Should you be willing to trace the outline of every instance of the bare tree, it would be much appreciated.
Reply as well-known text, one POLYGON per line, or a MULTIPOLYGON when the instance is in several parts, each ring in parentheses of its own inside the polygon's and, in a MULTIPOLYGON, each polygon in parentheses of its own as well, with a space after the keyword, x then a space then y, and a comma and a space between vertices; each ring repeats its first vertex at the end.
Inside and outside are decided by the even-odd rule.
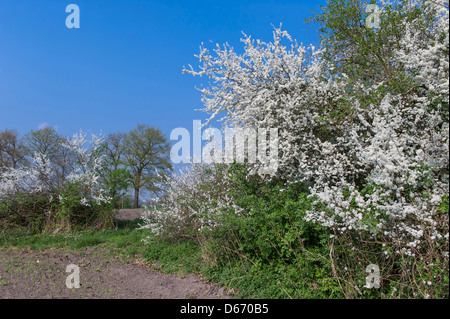
POLYGON ((23 141, 25 154, 26 154, 30 160, 36 153, 42 158, 45 156, 55 167, 56 174, 55 186, 60 186, 73 167, 76 160, 73 152, 69 149, 63 146, 63 144, 66 140, 66 138, 56 132, 55 128, 49 127, 32 131, 24 136, 23 141))
POLYGON ((15 130, 4 129, 6 130, 0 132, 0 169, 7 167, 16 169, 18 165, 24 161, 24 155, 23 145, 20 140, 18 132, 15 130))
POLYGON ((106 140, 108 144, 108 146, 106 150, 107 160, 112 167, 113 170, 117 170, 123 163, 123 142, 125 135, 124 133, 112 133, 108 135, 106 140))

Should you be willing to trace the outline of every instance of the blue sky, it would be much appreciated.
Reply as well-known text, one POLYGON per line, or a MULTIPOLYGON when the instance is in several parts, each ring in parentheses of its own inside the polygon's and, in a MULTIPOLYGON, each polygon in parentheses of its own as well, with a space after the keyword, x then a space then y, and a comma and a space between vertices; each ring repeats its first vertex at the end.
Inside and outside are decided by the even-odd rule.
POLYGON ((167 136, 175 127, 184 127, 192 131, 192 120, 197 119, 206 119, 206 114, 194 110, 202 108, 201 95, 194 87, 206 82, 201 78, 182 73, 182 67, 190 64, 196 67, 199 61, 193 55, 198 53, 201 42, 212 48, 214 43, 229 43, 240 53, 243 47, 239 41, 243 32, 266 41, 271 41, 273 28, 281 23, 292 37, 305 44, 318 43, 317 26, 312 27, 304 23, 305 19, 312 15, 311 9, 318 12, 320 4, 325 5, 325 1, 300 1, 282 0, 236 1, 232 0, 208 1, 68 0, 0 0, 0 129, 17 129, 21 135, 45 125, 55 126, 62 135, 70 136, 79 130, 108 133, 129 131, 139 122, 160 128, 167 136), (65 7, 71 3, 77 4, 80 9, 80 29, 68 29, 65 24, 66 16, 65 7))

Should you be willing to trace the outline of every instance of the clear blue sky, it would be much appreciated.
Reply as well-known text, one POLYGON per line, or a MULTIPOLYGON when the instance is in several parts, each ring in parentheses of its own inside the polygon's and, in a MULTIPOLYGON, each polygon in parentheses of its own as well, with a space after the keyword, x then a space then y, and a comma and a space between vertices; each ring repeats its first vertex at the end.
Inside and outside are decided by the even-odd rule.
POLYGON ((317 26, 310 27, 303 21, 318 9, 320 4, 325 5, 325 1, 277 0, 242 1, 226 0, 215 1, 85 0, 0 0, 0 129, 17 129, 22 135, 45 124, 55 126, 61 134, 69 136, 81 129, 98 133, 125 132, 135 127, 138 122, 161 128, 168 136, 173 128, 182 127, 192 130, 192 119, 206 119, 206 114, 195 110, 203 107, 200 99, 201 95, 195 88, 205 80, 182 73, 182 67, 190 64, 196 67, 199 61, 193 55, 198 53, 201 41, 213 48, 213 43, 207 44, 210 40, 221 44, 227 42, 242 53, 242 46, 239 41, 243 31, 255 38, 271 41, 273 29, 271 25, 282 25, 297 41, 305 44, 318 43, 317 26), (65 7, 71 3, 77 4, 80 9, 80 29, 68 29, 65 24, 66 16, 65 7))

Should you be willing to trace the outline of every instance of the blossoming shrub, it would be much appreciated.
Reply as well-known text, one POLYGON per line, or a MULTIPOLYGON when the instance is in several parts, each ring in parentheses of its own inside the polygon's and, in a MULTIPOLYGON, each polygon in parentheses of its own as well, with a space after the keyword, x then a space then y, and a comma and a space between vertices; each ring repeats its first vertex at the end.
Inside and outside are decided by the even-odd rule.
POLYGON ((301 183, 288 185, 279 180, 266 180, 254 175, 248 176, 249 168, 242 165, 233 164, 229 169, 227 177, 233 185, 226 191, 234 200, 239 212, 232 210, 225 211, 216 219, 221 226, 203 229, 200 243, 207 246, 208 260, 213 260, 206 272, 210 277, 243 291, 241 297, 274 298, 332 298, 345 297, 339 287, 338 280, 334 278, 330 260, 329 229, 304 220, 306 211, 311 207, 312 201, 307 195, 307 186, 301 183))
MULTIPOLYGON (((306 185, 291 186, 287 187, 280 181, 269 182, 255 175, 247 176, 250 168, 244 165, 234 164, 229 166, 199 164, 186 167, 180 174, 176 174, 169 180, 167 194, 159 200, 156 207, 149 209, 145 227, 151 229, 163 241, 189 242, 193 239, 199 244, 202 258, 199 266, 209 278, 244 287, 246 292, 242 296, 251 297, 292 298, 303 297, 342 297, 336 279, 322 283, 321 281, 332 276, 328 245, 329 233, 327 229, 303 220, 306 210, 311 204, 311 200, 307 198, 306 185), (233 273, 229 274, 228 269, 232 269, 233 273)), ((148 250, 153 252, 146 257, 160 260, 154 238, 148 250)))
POLYGON ((103 139, 94 135, 88 140, 86 134, 80 132, 64 144, 73 154, 76 159, 71 170, 63 181, 56 182, 55 176, 56 172, 55 166, 48 160, 44 154, 35 154, 34 160, 30 165, 15 169, 7 169, 0 177, 0 225, 5 229, 12 227, 21 227, 28 228, 36 232, 69 230, 74 228, 87 227, 104 227, 110 225, 112 221, 112 209, 110 205, 110 199, 100 184, 97 171, 101 166, 103 159, 102 151, 103 139))
MULTIPOLYGON (((227 125, 242 128, 277 128, 279 133, 279 153, 278 170, 269 182, 261 176, 263 182, 254 185, 251 191, 241 187, 254 177, 247 173, 221 189, 223 193, 198 200, 180 201, 186 216, 201 216, 207 211, 207 223, 199 218, 196 227, 216 231, 216 241, 203 241, 213 247, 219 264, 234 254, 241 263, 247 260, 252 277, 280 266, 280 274, 292 273, 297 259, 285 259, 303 250, 297 244, 311 233, 301 233, 295 241, 290 241, 299 225, 315 224, 328 239, 319 257, 324 263, 322 268, 345 297, 392 297, 437 298, 448 297, 449 220, 448 209, 449 179, 449 44, 448 1, 416 1, 380 2, 381 28, 369 29, 364 24, 364 3, 359 1, 331 1, 317 20, 325 25, 322 31, 322 46, 306 48, 298 44, 281 28, 275 29, 273 42, 268 43, 246 36, 242 41, 245 46, 242 54, 227 45, 211 52, 202 46, 198 57, 201 63, 198 72, 191 67, 183 71, 195 75, 206 76, 212 79, 210 87, 202 88, 205 111, 211 114, 210 121, 219 116, 227 125), (373 263, 380 267, 380 289, 365 289, 366 267, 373 263), (296 189, 297 185, 308 185, 306 196, 299 205, 296 198, 284 197, 282 190, 296 189), (290 265, 290 271, 280 265, 290 265)), ((187 183, 190 192, 198 193, 204 183, 192 180, 187 183)), ((181 210, 170 210, 170 199, 167 212, 176 216, 181 210)), ((292 285, 285 294, 292 297, 295 289, 292 285)), ((257 172, 257 164, 251 164, 249 172, 257 172)))
POLYGON ((234 207, 233 201, 226 191, 229 187, 229 183, 226 178, 226 167, 203 164, 195 164, 184 167, 179 173, 175 173, 165 181, 167 187, 167 191, 163 196, 159 198, 154 206, 147 208, 148 213, 144 220, 145 228, 149 228, 156 234, 171 240, 179 240, 189 238, 193 239, 197 238, 200 230, 205 227, 213 227, 217 224, 216 216, 220 211, 222 207, 234 207))
POLYGON ((54 205, 54 219, 56 225, 48 225, 47 227, 55 228, 55 226, 65 228, 68 230, 74 230, 82 228, 95 228, 102 229, 112 225, 112 204, 108 201, 101 201, 93 199, 88 200, 89 193, 87 193, 82 183, 78 181, 79 182, 67 182, 61 190, 59 196, 54 205))

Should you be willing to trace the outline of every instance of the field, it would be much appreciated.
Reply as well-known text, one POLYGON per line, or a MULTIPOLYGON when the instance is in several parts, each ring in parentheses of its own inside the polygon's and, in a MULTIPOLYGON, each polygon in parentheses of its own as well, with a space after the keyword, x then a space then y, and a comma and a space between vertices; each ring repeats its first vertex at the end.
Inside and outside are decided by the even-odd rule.
POLYGON ((224 288, 217 287, 201 279, 198 275, 186 273, 187 265, 179 264, 176 269, 164 269, 158 260, 151 261, 144 259, 141 240, 147 235, 145 230, 137 230, 140 210, 124 210, 118 212, 116 222, 117 230, 77 233, 62 235, 43 235, 33 236, 24 234, 10 233, 0 239, 0 298, 72 298, 76 299, 99 298, 144 299, 211 298, 227 298, 224 288), (66 267, 70 264, 78 265, 80 270, 80 288, 66 288, 66 267))

